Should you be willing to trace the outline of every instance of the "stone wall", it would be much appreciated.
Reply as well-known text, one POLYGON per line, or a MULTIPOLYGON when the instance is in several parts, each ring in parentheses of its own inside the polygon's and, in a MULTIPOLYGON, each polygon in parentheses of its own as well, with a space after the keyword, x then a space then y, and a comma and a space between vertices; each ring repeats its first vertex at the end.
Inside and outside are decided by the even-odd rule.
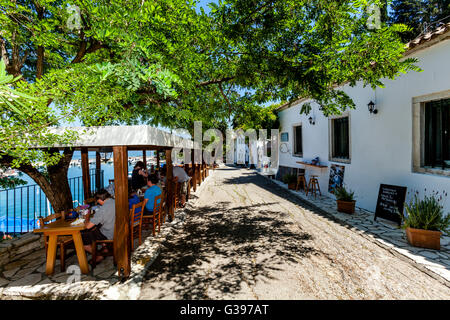
POLYGON ((3 270, 3 266, 8 264, 32 253, 37 250, 41 249, 45 246, 44 239, 41 234, 36 234, 29 232, 11 240, 7 240, 0 242, 0 271, 3 270))

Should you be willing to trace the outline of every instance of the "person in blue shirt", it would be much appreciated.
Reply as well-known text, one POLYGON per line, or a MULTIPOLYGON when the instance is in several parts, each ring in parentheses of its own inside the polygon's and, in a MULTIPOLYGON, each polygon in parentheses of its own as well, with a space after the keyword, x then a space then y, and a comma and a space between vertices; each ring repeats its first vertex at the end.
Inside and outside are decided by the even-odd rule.
POLYGON ((139 197, 137 195, 135 190, 131 189, 130 191, 129 189, 129 209, 131 209, 134 204, 138 204, 140 201, 139 197))
POLYGON ((153 174, 148 177, 148 182, 147 184, 149 188, 145 191, 144 198, 148 200, 144 210, 144 215, 150 215, 153 213, 155 197, 159 196, 162 192, 160 188, 157 185, 158 181, 159 181, 158 177, 154 174, 153 174))

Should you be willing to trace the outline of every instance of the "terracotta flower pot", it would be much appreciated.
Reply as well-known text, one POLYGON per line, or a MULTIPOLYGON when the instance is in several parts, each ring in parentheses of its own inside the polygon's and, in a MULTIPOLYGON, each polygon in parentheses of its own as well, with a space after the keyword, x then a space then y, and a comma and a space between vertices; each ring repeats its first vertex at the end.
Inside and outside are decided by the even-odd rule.
POLYGON ((296 189, 296 182, 291 182, 293 183, 289 183, 288 186, 289 189, 294 190, 296 189))
POLYGON ((340 212, 351 214, 353 214, 355 211, 355 205, 356 201, 355 200, 351 201, 336 200, 337 202, 337 210, 340 212))
POLYGON ((407 239, 409 243, 413 246, 427 248, 431 249, 440 250, 440 237, 442 233, 439 231, 435 231, 419 229, 411 228, 407 227, 406 230, 407 239))

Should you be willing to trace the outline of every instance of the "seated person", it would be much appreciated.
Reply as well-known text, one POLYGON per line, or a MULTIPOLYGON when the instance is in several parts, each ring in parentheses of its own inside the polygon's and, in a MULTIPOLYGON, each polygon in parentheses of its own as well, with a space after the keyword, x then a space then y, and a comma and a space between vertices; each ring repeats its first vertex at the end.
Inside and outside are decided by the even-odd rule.
POLYGON ((131 209, 134 204, 138 204, 140 201, 139 196, 138 198, 136 191, 134 189, 133 190, 129 184, 129 209, 131 209))
POLYGON ((162 169, 158 172, 158 176, 159 180, 158 186, 161 188, 165 185, 166 181, 166 171, 164 167, 163 169, 162 169))
POLYGON ((155 197, 156 197, 162 194, 161 190, 157 185, 159 181, 159 180, 156 175, 150 175, 148 179, 148 189, 145 191, 144 198, 148 200, 144 209, 144 215, 151 215, 153 214, 155 197))
POLYGON ((134 190, 140 189, 146 185, 146 179, 148 176, 148 174, 144 168, 145 167, 143 161, 138 161, 135 166, 132 172, 131 185, 134 190))
POLYGON ((115 185, 113 180, 105 189, 114 199, 115 196, 115 185))
MULTIPOLYGON (((115 219, 115 201, 106 190, 102 189, 97 194, 97 203, 101 206, 96 211, 94 217, 87 216, 85 220, 85 225, 87 229, 81 231, 84 248, 87 252, 92 253, 92 242, 95 240, 112 240, 114 235, 115 219)), ((103 256, 98 255, 97 258, 97 262, 103 261, 103 256)))

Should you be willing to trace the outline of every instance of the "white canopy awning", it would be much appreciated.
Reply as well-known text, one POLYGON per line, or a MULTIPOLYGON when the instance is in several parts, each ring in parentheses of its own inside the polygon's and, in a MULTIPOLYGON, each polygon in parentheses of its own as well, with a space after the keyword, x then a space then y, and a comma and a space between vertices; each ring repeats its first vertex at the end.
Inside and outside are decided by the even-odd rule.
POLYGON ((113 126, 91 127, 61 127, 53 129, 52 133, 61 134, 67 130, 77 132, 79 136, 77 140, 67 145, 55 145, 52 147, 61 148, 65 147, 84 148, 101 148, 117 146, 127 146, 135 149, 150 147, 175 147, 191 149, 200 149, 197 142, 194 147, 194 141, 167 132, 157 128, 145 125, 138 125, 136 126, 113 126))

